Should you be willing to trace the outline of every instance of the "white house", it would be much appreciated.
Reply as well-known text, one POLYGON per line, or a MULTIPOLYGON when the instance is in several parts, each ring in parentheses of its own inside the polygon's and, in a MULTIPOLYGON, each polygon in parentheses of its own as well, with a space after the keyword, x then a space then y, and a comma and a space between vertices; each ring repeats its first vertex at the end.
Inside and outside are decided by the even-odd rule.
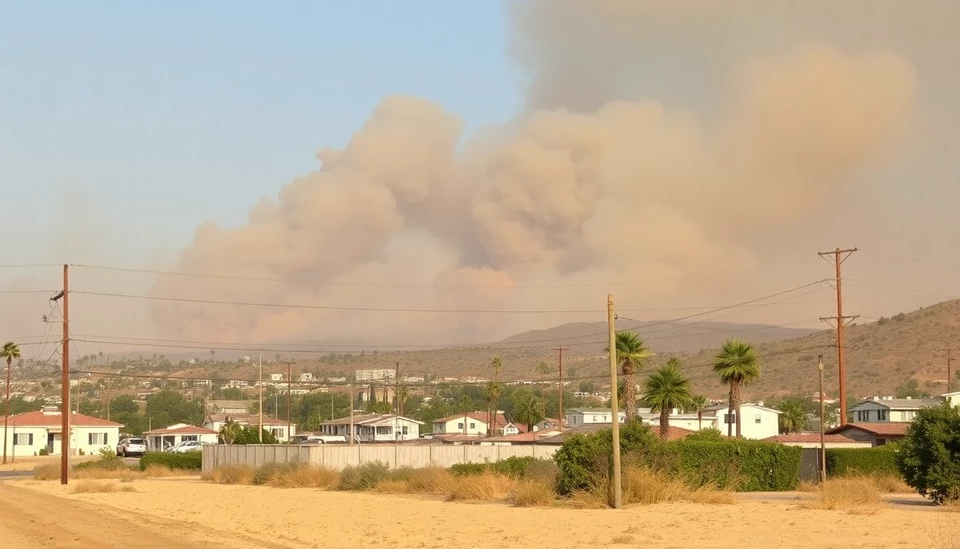
MULTIPOLYGON (((244 426, 251 426, 256 430, 259 424, 259 414, 241 413, 239 414, 212 414, 208 416, 204 423, 203 427, 219 433, 222 426, 231 421, 244 426)), ((289 433, 287 429, 288 423, 285 421, 263 415, 263 429, 273 434, 281 444, 289 442, 292 436, 296 434, 296 423, 291 423, 289 433)))
POLYGON ((477 436, 486 436, 488 432, 488 427, 486 414, 477 412, 454 415, 432 421, 432 434, 457 434, 477 436))
POLYGON ((207 428, 194 426, 182 423, 178 423, 164 428, 147 431, 142 434, 146 440, 149 450, 161 450, 185 441, 197 441, 204 443, 216 444, 218 441, 218 432, 207 428))
POLYGON ((207 412, 211 414, 244 414, 249 412, 250 406, 256 401, 250 400, 223 400, 217 399, 207 401, 207 412))
POLYGON ((270 380, 275 382, 279 381, 283 381, 283 374, 281 373, 272 373, 274 374, 270 374, 270 380))
POLYGON ((392 380, 396 378, 396 371, 393 369, 365 369, 361 370, 356 370, 354 376, 356 381, 392 380))
MULTIPOLYGON (((779 419, 780 411, 757 404, 751 403, 742 403, 740 409, 741 417, 741 433, 743 438, 750 439, 763 439, 779 435, 779 419)), ((728 424, 732 424, 734 434, 736 430, 735 422, 736 413, 730 415, 727 404, 718 404, 707 408, 704 412, 703 428, 714 428, 720 430, 725 436, 728 432, 728 424), (711 418, 710 425, 708 425, 707 417, 711 418)))
MULTIPOLYGON (((598 408, 575 408, 566 410, 566 421, 568 426, 572 428, 588 424, 608 424, 612 423, 612 412, 610 409, 598 408)), ((618 413, 619 422, 624 423, 626 414, 623 410, 618 413)))
MULTIPOLYGON (((420 435, 420 427, 424 423, 419 421, 393 414, 366 414, 353 417, 352 421, 354 428, 354 440, 361 442, 392 442, 418 439, 420 435)), ((342 436, 349 441, 351 417, 345 417, 321 423, 321 433, 325 435, 342 436)))
MULTIPOLYGON (((44 449, 51 454, 60 454, 62 438, 62 419, 60 411, 55 407, 45 407, 44 409, 10 416, 7 432, 7 447, 14 457, 39 455, 40 450, 44 449)), ((119 441, 119 435, 122 424, 73 412, 70 416, 70 455, 85 454, 95 454, 102 448, 114 448, 119 441)))
POLYGON ((960 391, 955 391, 953 392, 946 393, 942 395, 943 400, 952 406, 960 406, 960 391))
POLYGON ((898 399, 890 397, 876 397, 872 399, 861 402, 849 409, 855 423, 887 422, 912 422, 920 408, 939 405, 944 400, 935 398, 925 399, 914 399, 910 398, 898 399))
POLYGON ((310 382, 314 381, 314 377, 312 373, 310 372, 304 372, 299 374, 299 381, 304 382, 310 382))

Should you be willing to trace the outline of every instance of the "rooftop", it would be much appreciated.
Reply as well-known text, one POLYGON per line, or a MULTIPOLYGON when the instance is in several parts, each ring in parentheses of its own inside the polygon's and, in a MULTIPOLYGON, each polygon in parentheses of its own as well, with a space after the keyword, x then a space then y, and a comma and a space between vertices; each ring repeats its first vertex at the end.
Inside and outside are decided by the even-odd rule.
POLYGON ((206 428, 183 424, 176 424, 163 428, 155 429, 142 433, 145 435, 200 435, 207 434, 216 435, 218 432, 206 428))
POLYGON ((833 428, 827 431, 827 434, 837 434, 849 429, 856 429, 879 436, 905 436, 910 424, 908 423, 880 422, 878 423, 850 423, 846 425, 833 428))
MULTIPOLYGON (((206 420, 210 422, 222 423, 231 420, 238 423, 250 425, 257 425, 260 419, 258 414, 242 413, 229 413, 225 414, 211 414, 206 420)), ((287 421, 269 417, 264 414, 263 419, 263 425, 286 425, 287 421)), ((291 424, 295 425, 295 421, 291 424)))
MULTIPOLYGON (((408 422, 415 423, 423 426, 423 422, 394 414, 364 414, 353 416, 352 421, 353 425, 392 425, 394 421, 401 420, 408 422)), ((348 415, 347 417, 339 418, 332 420, 324 421, 321 425, 350 425, 351 419, 348 415)))
MULTIPOLYGON (((21 427, 57 427, 62 425, 62 419, 60 411, 39 410, 9 416, 9 424, 21 427)), ((72 426, 83 427, 124 427, 120 423, 73 412, 69 414, 69 421, 72 426)))
POLYGON ((872 399, 865 400, 850 408, 855 409, 859 406, 866 404, 876 404, 892 410, 917 410, 922 407, 935 406, 941 404, 944 400, 937 398, 916 398, 918 399, 906 398, 901 399, 893 398, 887 399, 876 397, 872 399))

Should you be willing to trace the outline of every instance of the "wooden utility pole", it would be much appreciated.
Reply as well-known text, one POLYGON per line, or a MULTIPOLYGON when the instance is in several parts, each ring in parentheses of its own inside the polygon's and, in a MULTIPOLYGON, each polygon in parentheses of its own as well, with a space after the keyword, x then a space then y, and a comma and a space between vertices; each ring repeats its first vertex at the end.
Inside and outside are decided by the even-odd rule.
POLYGON ((820 422, 820 479, 823 484, 826 480, 826 459, 825 436, 825 410, 824 401, 823 378, 823 366, 822 355, 818 355, 819 385, 820 422))
MULTIPOLYGON (((11 370, 12 356, 8 360, 6 370, 6 389, 5 412, 4 418, 3 445, 3 464, 7 464, 7 452, 8 424, 10 413, 10 402, 11 380, 11 370)), ((15 453, 15 444, 12 453, 15 453)), ((15 432, 14 434, 14 441, 15 439, 15 432)))
POLYGON ((835 283, 837 298, 837 317, 821 317, 821 321, 832 323, 837 331, 838 366, 840 410, 840 426, 846 425, 847 421, 846 416, 847 408, 845 378, 845 367, 843 337, 843 330, 849 322, 857 318, 857 316, 844 316, 842 306, 841 265, 850 255, 858 250, 854 248, 842 250, 838 248, 830 252, 819 252, 818 255, 833 263, 836 271, 835 283))
MULTIPOLYGON (((395 406, 394 433, 395 442, 399 440, 400 436, 399 432, 399 418, 401 405, 400 401, 399 388, 400 373, 399 368, 400 364, 398 360, 396 363, 395 378, 395 396, 394 394, 395 406)), ((395 451, 396 453, 396 446, 395 451)))
POLYGON ((621 470, 620 465, 619 411, 617 389, 618 384, 617 373, 616 338, 615 326, 614 297, 612 293, 608 294, 607 305, 609 340, 609 360, 611 387, 612 437, 613 483, 612 506, 616 509, 622 508, 621 470))
POLYGON ((259 394, 258 398, 259 402, 258 410, 259 416, 258 439, 261 444, 263 443, 262 437, 263 429, 263 393, 262 360, 262 352, 258 352, 258 356, 259 374, 258 373, 259 380, 258 384, 259 394))
POLYGON ((947 351, 947 393, 952 392, 952 361, 957 359, 951 356, 951 351, 960 351, 960 349, 956 348, 948 348, 944 349, 940 349, 940 351, 947 351))
POLYGON ((553 349, 554 350, 558 351, 558 371, 559 375, 558 380, 558 417, 559 429, 562 433, 563 427, 563 420, 564 416, 563 407, 563 382, 562 357, 563 351, 568 349, 561 346, 553 349))
POLYGON ((352 445, 354 444, 354 388, 352 384, 349 386, 350 396, 349 394, 350 414, 350 418, 349 425, 350 429, 349 436, 349 444, 352 445))
POLYGON ((286 432, 288 441, 291 440, 291 382, 292 384, 291 371, 292 361, 288 359, 287 364, 288 368, 287 369, 287 428, 286 432))
POLYGON ((70 441, 70 405, 69 352, 69 265, 63 264, 63 290, 50 300, 52 301, 63 299, 62 314, 62 331, 61 352, 62 356, 61 375, 61 449, 61 484, 65 486, 68 482, 70 441))

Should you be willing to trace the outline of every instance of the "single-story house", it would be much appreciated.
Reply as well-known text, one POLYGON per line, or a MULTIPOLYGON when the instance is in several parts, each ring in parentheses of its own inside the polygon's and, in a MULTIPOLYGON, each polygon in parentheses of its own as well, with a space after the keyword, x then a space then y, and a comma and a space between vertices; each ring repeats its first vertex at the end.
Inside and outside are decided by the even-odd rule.
POLYGON ((498 412, 495 419, 495 426, 491 434, 488 424, 488 416, 486 412, 472 412, 453 415, 432 421, 432 434, 455 434, 473 436, 499 436, 523 433, 527 431, 526 426, 508 421, 502 411, 498 412))
MULTIPOLYGON (((610 428, 610 424, 606 424, 594 423, 571 428, 552 436, 541 438, 536 441, 537 444, 563 444, 567 437, 577 434, 589 434, 601 430, 610 428)), ((667 440, 678 440, 683 439, 697 431, 670 426, 668 428, 667 440)), ((651 429, 659 437, 659 427, 651 429)))
MULTIPOLYGON (((229 420, 244 426, 252 426, 255 431, 259 424, 260 419, 258 414, 242 413, 234 414, 212 414, 208 416, 203 425, 203 427, 219 433, 221 429, 229 420)), ((289 442, 292 436, 296 434, 296 424, 292 423, 288 432, 288 425, 286 421, 270 417, 263 415, 263 429, 273 434, 281 444, 289 442)))
POLYGON ((256 402, 252 400, 225 400, 216 399, 207 401, 207 414, 244 414, 249 413, 251 404, 252 405, 256 402))
POLYGON ((147 442, 149 450, 161 450, 185 441, 197 441, 204 443, 216 444, 218 441, 218 432, 204 427, 199 427, 180 423, 163 428, 150 430, 143 433, 143 436, 147 442))
MULTIPOLYGON (((48 454, 60 454, 62 439, 62 415, 57 407, 46 407, 41 410, 12 415, 8 417, 7 447, 14 457, 38 455, 44 448, 48 454)), ((95 454, 104 448, 115 448, 119 441, 122 424, 73 412, 70 415, 70 455, 78 455, 81 451, 85 454, 95 454)))
MULTIPOLYGON (((355 415, 352 420, 354 431, 354 440, 361 442, 393 442, 419 439, 420 434, 420 427, 424 423, 419 421, 393 414, 365 414, 363 415, 355 415)), ((321 427, 321 433, 325 435, 342 436, 349 441, 351 420, 350 416, 322 422, 321 427)))
MULTIPOLYGON (((769 442, 777 442, 789 446, 794 446, 804 448, 821 448, 820 433, 792 433, 770 437, 762 440, 769 442)), ((824 446, 827 448, 865 448, 873 446, 870 442, 860 441, 852 439, 840 434, 824 434, 824 446)))
MULTIPOLYGON (((608 408, 572 408, 565 411, 567 426, 574 428, 588 424, 612 424, 612 411, 608 408)), ((618 413, 619 423, 625 422, 626 414, 623 410, 618 413)))
POLYGON ((849 412, 852 416, 853 421, 857 423, 886 422, 900 422, 909 423, 913 421, 920 408, 931 406, 936 406, 942 403, 944 399, 936 398, 913 399, 909 398, 897 399, 890 397, 875 397, 872 399, 861 402, 850 408, 849 412))
MULTIPOLYGON (((779 421, 780 411, 766 407, 759 403, 743 403, 740 408, 741 418, 741 434, 743 438, 748 439, 762 440, 779 434, 779 421)), ((712 428, 720 430, 723 435, 728 435, 728 424, 732 424, 732 433, 736 433, 736 413, 729 414, 728 404, 717 404, 707 408, 703 413, 703 429, 712 428)))
POLYGON ((857 441, 870 443, 871 446, 880 446, 900 439, 904 437, 910 425, 909 423, 895 422, 883 422, 881 423, 851 423, 828 430, 826 433, 831 435, 836 434, 842 435, 847 438, 857 441))

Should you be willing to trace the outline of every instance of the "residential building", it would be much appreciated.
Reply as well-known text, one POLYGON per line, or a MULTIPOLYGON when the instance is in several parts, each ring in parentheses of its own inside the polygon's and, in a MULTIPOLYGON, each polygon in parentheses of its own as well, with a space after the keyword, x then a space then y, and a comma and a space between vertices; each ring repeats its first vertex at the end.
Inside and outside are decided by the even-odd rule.
POLYGON ((854 423, 889 422, 912 422, 920 408, 930 406, 935 406, 943 402, 943 399, 935 398, 915 399, 909 398, 897 399, 890 397, 874 397, 873 399, 864 401, 850 408, 849 412, 854 423))
POLYGON ((147 431, 143 433, 145 439, 149 450, 161 450, 185 441, 197 441, 204 443, 216 444, 218 441, 218 432, 204 427, 200 427, 179 423, 164 428, 147 431))
POLYGON ((368 381, 391 380, 396 379, 396 369, 365 369, 355 371, 355 381, 368 381))
POLYGON ((314 381, 314 377, 312 373, 308 372, 304 372, 299 374, 299 381, 304 382, 310 382, 314 381))
POLYGON ((946 393, 942 395, 943 401, 953 406, 960 406, 960 391, 955 391, 953 392, 946 393))
POLYGON ((207 403, 207 414, 244 414, 250 412, 250 406, 254 404, 255 400, 209 400, 207 403))
POLYGON ((342 436, 349 440, 351 422, 354 428, 353 432, 354 440, 360 442, 393 442, 419 439, 422 422, 394 414, 366 414, 357 416, 340 418, 321 423, 321 431, 322 435, 342 436))
POLYGON ((283 381, 283 374, 281 373, 272 373, 274 374, 270 374, 270 381, 278 382, 279 381, 283 381))
POLYGON ((850 423, 844 426, 837 427, 826 431, 826 434, 839 434, 856 441, 865 442, 869 443, 873 446, 880 446, 900 439, 904 437, 910 424, 902 422, 891 422, 860 423, 850 423))
MULTIPOLYGON (((556 418, 545 418, 538 423, 533 426, 533 431, 559 430, 561 426, 556 418)), ((567 427, 567 421, 564 419, 562 427, 567 427)))
MULTIPOLYGON (((588 424, 608 424, 612 423, 612 411, 608 408, 575 408, 566 410, 566 422, 572 428, 588 424)), ((623 410, 618 413, 619 422, 624 423, 626 414, 623 410)))
MULTIPOLYGON (((780 411, 763 406, 758 403, 743 403, 740 408, 741 418, 741 434, 744 439, 765 439, 779 434, 779 419, 780 411)), ((728 432, 728 425, 732 425, 732 433, 736 433, 736 412, 729 414, 728 404, 719 404, 708 407, 703 414, 703 428, 712 428, 720 430, 725 436, 728 432), (711 421, 707 421, 709 416, 711 421)))
POLYGON ((458 414, 435 420, 432 424, 432 434, 439 435, 449 434, 475 436, 499 436, 526 432, 526 426, 510 422, 506 418, 503 412, 498 411, 493 430, 489 429, 488 422, 488 416, 486 412, 473 412, 466 414, 458 414))
MULTIPOLYGON (((209 415, 205 421, 203 427, 219 433, 222 426, 231 421, 244 426, 250 426, 256 429, 259 424, 260 419, 258 414, 242 413, 219 413, 209 415)), ((280 443, 285 443, 289 442, 292 436, 296 434, 296 424, 292 423, 288 432, 286 421, 270 417, 263 415, 263 428, 274 435, 280 443)))
MULTIPOLYGON (((12 415, 8 417, 7 447, 14 457, 39 455, 42 449, 51 454, 60 454, 62 441, 62 415, 57 407, 46 407, 41 410, 12 415)), ((101 448, 115 448, 119 440, 119 435, 122 424, 73 412, 70 415, 70 455, 78 455, 81 451, 85 454, 96 454, 101 448)))

